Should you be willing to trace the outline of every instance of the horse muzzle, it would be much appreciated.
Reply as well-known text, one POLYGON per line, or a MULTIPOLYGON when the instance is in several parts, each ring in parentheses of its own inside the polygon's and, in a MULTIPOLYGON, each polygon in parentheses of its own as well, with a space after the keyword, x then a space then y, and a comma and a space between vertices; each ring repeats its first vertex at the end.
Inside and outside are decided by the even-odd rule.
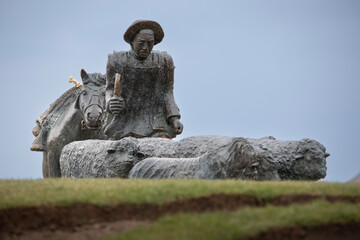
POLYGON ((97 114, 93 114, 89 113, 91 114, 87 114, 86 118, 84 120, 84 124, 82 124, 86 126, 86 129, 95 130, 97 130, 101 128, 103 124, 102 118, 102 114, 101 113, 97 114))

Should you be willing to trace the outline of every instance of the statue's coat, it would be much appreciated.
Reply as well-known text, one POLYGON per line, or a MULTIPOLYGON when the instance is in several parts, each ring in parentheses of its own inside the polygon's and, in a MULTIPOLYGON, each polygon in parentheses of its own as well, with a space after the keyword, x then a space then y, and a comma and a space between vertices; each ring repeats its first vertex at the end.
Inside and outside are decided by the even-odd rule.
POLYGON ((179 110, 175 102, 173 94, 173 77, 174 65, 171 56, 165 52, 153 51, 146 60, 142 61, 136 59, 132 51, 125 52, 124 51, 111 53, 108 58, 106 78, 107 86, 106 85, 107 96, 113 97, 115 73, 121 73, 121 84, 120 93, 125 103, 125 109, 118 115, 108 114, 105 130, 105 134, 114 139, 120 139, 124 137, 130 136, 134 137, 165 136, 169 138, 174 138, 175 134, 172 128, 168 123, 168 119, 172 117, 176 117, 180 118, 179 110))

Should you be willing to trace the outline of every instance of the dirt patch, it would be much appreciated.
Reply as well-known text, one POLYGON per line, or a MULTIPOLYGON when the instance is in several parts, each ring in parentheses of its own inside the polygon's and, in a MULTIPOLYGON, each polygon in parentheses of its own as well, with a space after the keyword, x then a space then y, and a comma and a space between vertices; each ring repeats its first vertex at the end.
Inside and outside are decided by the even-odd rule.
POLYGON ((41 230, 34 230, 30 231, 20 232, 9 234, 5 234, 1 237, 0 233, 0 239, 5 240, 49 240, 47 239, 56 240, 93 240, 101 238, 101 237, 115 235, 142 225, 150 224, 150 221, 125 220, 125 221, 106 222, 102 222, 91 224, 73 226, 72 229, 58 229, 54 226, 41 230))
POLYGON ((92 224, 98 222, 111 222, 123 220, 132 220, 136 221, 147 220, 154 220, 163 215, 168 214, 174 214, 182 212, 201 212, 219 210, 234 210, 242 206, 258 206, 260 203, 255 197, 243 195, 236 195, 214 194, 213 195, 191 199, 174 201, 160 205, 150 204, 142 204, 138 205, 130 204, 120 204, 113 206, 99 206, 88 204, 75 204, 68 206, 49 206, 29 207, 0 210, 0 232, 16 234, 29 230, 38 230, 51 228, 64 230, 71 229, 75 226, 87 224, 92 224))
MULTIPOLYGON (((52 237, 56 231, 60 237, 64 233, 88 232, 88 228, 94 229, 99 225, 101 236, 111 234, 110 232, 106 232, 106 228, 101 226, 117 223, 121 225, 134 226, 141 224, 145 221, 152 221, 163 215, 170 214, 175 214, 183 212, 202 212, 219 210, 224 211, 231 211, 246 206, 264 206, 265 204, 284 205, 289 205, 293 203, 306 203, 317 199, 321 199, 332 202, 338 201, 355 203, 360 201, 360 196, 355 197, 316 195, 305 194, 299 195, 285 195, 279 196, 270 201, 259 200, 252 196, 240 195, 212 194, 214 195, 200 197, 192 199, 178 200, 160 205, 152 204, 142 204, 138 205, 130 204, 120 204, 113 206, 97 206, 89 204, 76 204, 68 206, 49 206, 29 207, 0 210, 0 238, 17 239, 22 236, 38 236, 33 239, 41 239, 40 235, 35 234, 44 234, 50 232, 52 237)), ((71 239, 64 236, 60 239, 71 239)), ((45 239, 50 239, 48 235, 45 239)), ((112 232, 116 233, 117 229, 112 232)), ((91 236, 95 236, 94 232, 91 236)), ((80 237, 75 239, 81 239, 80 237)))
POLYGON ((359 223, 339 224, 341 223, 331 223, 329 224, 312 227, 300 227, 298 226, 290 228, 282 229, 271 229, 267 231, 252 237, 246 238, 242 240, 284 240, 282 239, 291 240, 345 240, 356 240, 360 239, 360 227, 359 223))

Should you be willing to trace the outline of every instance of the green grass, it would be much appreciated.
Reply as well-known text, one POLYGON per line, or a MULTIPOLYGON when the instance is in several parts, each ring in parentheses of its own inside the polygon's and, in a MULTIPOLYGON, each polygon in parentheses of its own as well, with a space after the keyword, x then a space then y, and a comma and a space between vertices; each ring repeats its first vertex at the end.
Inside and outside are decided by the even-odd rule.
POLYGON ((47 204, 62 205, 67 205, 80 202, 101 205, 107 205, 122 202, 138 204, 143 203, 152 203, 159 204, 177 199, 184 199, 208 195, 212 193, 243 194, 251 195, 261 199, 269 199, 282 194, 297 194, 306 193, 335 195, 356 196, 360 195, 360 184, 342 183, 304 182, 266 182, 223 180, 142 180, 116 179, 47 179, 45 180, 0 180, 0 209, 28 206, 35 206, 47 204))
POLYGON ((294 226, 313 226, 333 222, 342 223, 355 222, 360 223, 360 204, 351 204, 339 203, 331 204, 327 202, 319 201, 315 201, 310 204, 302 205, 292 205, 288 207, 281 207, 267 206, 264 208, 247 208, 232 212, 214 212, 202 214, 183 214, 161 218, 151 225, 140 227, 115 237, 105 239, 130 240, 140 239, 145 240, 191 240, 240 239, 245 236, 253 235, 267 230, 271 228, 280 227, 284 228, 294 226))

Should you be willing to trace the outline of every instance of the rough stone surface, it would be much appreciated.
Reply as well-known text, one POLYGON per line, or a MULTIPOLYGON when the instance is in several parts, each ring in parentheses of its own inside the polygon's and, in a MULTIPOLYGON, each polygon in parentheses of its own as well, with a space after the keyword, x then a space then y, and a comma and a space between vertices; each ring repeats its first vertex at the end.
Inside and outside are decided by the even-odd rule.
POLYGON ((328 155, 324 146, 315 140, 305 139, 298 141, 281 141, 269 136, 259 139, 248 139, 236 137, 210 136, 195 136, 176 141, 159 138, 143 138, 139 139, 128 137, 117 141, 103 140, 92 140, 73 142, 64 147, 60 160, 61 173, 63 177, 72 177, 76 178, 87 177, 111 177, 134 178, 188 178, 211 179, 223 179, 228 178, 262 180, 317 180, 326 177, 326 159, 328 155))

